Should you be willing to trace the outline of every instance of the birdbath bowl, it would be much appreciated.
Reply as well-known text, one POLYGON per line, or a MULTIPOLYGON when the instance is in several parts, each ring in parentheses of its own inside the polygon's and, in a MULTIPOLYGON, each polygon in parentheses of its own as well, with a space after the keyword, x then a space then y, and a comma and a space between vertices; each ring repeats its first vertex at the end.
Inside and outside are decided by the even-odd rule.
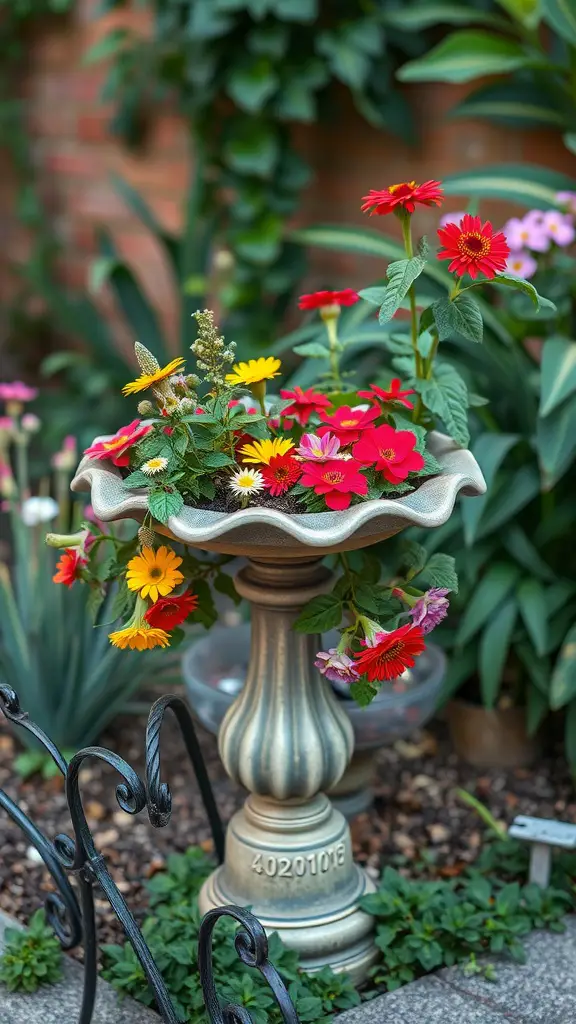
MULTIPOLYGON (((325 679, 312 666, 321 638, 291 629, 304 603, 333 587, 332 573, 321 563, 325 554, 368 547, 410 526, 438 527, 450 518, 458 493, 475 496, 485 492, 485 482, 473 456, 440 433, 429 434, 429 449, 441 465, 441 473, 427 479, 411 494, 399 498, 371 500, 342 511, 289 515, 272 509, 255 507, 228 514, 185 507, 158 531, 190 547, 247 557, 249 561, 235 579, 238 592, 251 603, 251 649, 246 685, 225 715, 219 731, 219 752, 228 774, 250 792, 244 804, 228 825, 225 862, 205 882, 199 898, 201 913, 225 904, 249 905, 268 931, 278 931, 283 941, 300 954, 302 965, 310 971, 328 964, 335 970, 346 970, 360 984, 377 955, 371 917, 359 908, 359 899, 374 888, 371 880, 353 861, 349 827, 343 815, 333 807, 326 794, 341 778, 353 753, 353 732, 351 722, 325 679)), ((125 490, 119 470, 85 457, 72 483, 73 491, 90 491, 95 517, 106 522, 127 518, 142 521, 146 512, 146 493, 125 490)))

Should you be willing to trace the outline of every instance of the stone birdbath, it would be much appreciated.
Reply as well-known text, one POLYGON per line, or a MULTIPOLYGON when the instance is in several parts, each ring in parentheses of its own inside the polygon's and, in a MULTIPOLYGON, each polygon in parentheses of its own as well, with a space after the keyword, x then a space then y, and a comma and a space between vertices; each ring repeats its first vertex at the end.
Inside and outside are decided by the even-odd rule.
MULTIPOLYGON (((312 666, 320 638, 291 629, 300 610, 312 597, 332 590, 332 575, 322 562, 324 555, 368 547, 410 526, 439 527, 450 518, 457 495, 480 495, 486 486, 474 457, 440 433, 429 434, 429 449, 440 463, 441 473, 427 479, 412 493, 395 499, 370 500, 345 510, 290 515, 270 508, 250 507, 229 514, 185 507, 164 526, 154 528, 187 546, 248 558, 236 579, 237 590, 251 605, 251 652, 245 687, 226 714, 219 731, 219 753, 229 776, 248 790, 247 800, 228 825, 225 861, 206 881, 200 895, 200 913, 225 904, 249 905, 268 931, 278 931, 283 941, 300 954, 302 965, 310 971, 328 964, 335 970, 346 970, 360 984, 377 955, 371 917, 359 908, 359 900, 375 886, 353 859, 349 827, 342 813, 334 808, 326 794, 342 778, 353 751, 352 725, 329 685, 312 666)), ((146 493, 126 490, 116 467, 84 458, 72 483, 73 491, 90 491, 95 517, 106 522, 127 518, 142 521, 147 509, 146 493)))

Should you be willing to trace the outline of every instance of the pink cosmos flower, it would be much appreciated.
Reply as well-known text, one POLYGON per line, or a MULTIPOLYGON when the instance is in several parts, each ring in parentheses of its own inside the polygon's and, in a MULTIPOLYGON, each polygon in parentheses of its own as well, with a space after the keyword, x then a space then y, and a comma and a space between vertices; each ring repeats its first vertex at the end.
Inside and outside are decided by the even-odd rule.
POLYGON ((529 212, 524 218, 511 218, 504 226, 503 230, 510 249, 514 252, 523 250, 527 248, 539 252, 546 252, 550 247, 549 237, 543 225, 543 215, 541 211, 534 210, 529 212))
POLYGON ((129 449, 153 429, 151 425, 143 425, 139 419, 135 419, 128 425, 119 429, 114 436, 107 440, 96 441, 88 448, 84 450, 85 454, 97 459, 110 459, 114 465, 119 467, 128 466, 130 461, 129 449))
POLYGON ((456 211, 443 214, 439 221, 440 227, 444 227, 449 223, 459 223, 465 215, 465 211, 456 211))
POLYGON ((321 462, 331 459, 339 458, 340 440, 335 436, 329 432, 321 437, 308 433, 303 435, 300 441, 300 445, 297 449, 297 454, 310 461, 321 462))
POLYGON ((420 598, 410 610, 409 614, 413 621, 413 625, 418 626, 425 635, 432 631, 448 614, 449 602, 445 596, 450 592, 445 588, 431 588, 420 598))
POLYGON ((548 236, 553 242, 559 246, 566 246, 571 244, 574 240, 576 236, 576 231, 574 227, 573 219, 571 215, 562 213, 558 211, 551 210, 544 213, 543 220, 543 226, 548 236))
POLYGON ((347 654, 338 652, 336 648, 332 648, 327 651, 319 651, 316 655, 315 666, 319 671, 323 675, 331 682, 335 682, 354 683, 359 677, 359 673, 356 668, 353 660, 347 654))
POLYGON ((576 214, 576 192, 564 191, 556 194, 556 201, 561 205, 567 208, 568 213, 576 214))
POLYGON ((38 389, 27 386, 24 382, 19 381, 8 382, 0 383, 0 399, 5 401, 24 402, 30 401, 36 398, 38 394, 38 389))
POLYGON ((506 270, 509 273, 525 279, 530 279, 537 270, 538 266, 536 260, 527 250, 511 252, 507 261, 506 270))

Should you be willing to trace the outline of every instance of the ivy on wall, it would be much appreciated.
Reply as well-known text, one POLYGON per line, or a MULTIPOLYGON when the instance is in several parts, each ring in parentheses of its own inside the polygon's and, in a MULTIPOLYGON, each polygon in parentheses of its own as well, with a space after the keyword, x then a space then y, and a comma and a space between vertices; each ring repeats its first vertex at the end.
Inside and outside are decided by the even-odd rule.
MULTIPOLYGON (((346 88, 364 119, 411 142, 415 135, 409 107, 394 80, 395 71, 405 58, 421 55, 427 47, 423 33, 399 30, 387 21, 397 6, 396 0, 146 0, 153 17, 153 34, 145 39, 126 28, 114 28, 85 55, 89 62, 112 58, 102 95, 116 105, 112 128, 134 147, 143 138, 156 104, 174 96, 190 126, 192 145, 203 186, 203 213, 211 217, 217 239, 233 256, 233 270, 219 298, 228 315, 227 327, 240 336, 248 334, 252 344, 269 342, 273 325, 278 322, 303 271, 301 250, 283 240, 286 221, 292 216, 314 171, 293 146, 293 126, 338 118, 341 97, 333 86, 346 88)), ((101 12, 129 6, 128 0, 103 0, 101 12)))

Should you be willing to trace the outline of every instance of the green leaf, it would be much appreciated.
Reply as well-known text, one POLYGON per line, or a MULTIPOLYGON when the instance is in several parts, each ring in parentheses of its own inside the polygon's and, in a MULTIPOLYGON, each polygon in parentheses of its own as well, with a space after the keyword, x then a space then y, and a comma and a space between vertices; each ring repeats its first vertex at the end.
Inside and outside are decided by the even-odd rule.
POLYGON ((389 283, 385 290, 385 296, 379 311, 378 321, 383 324, 391 320, 414 282, 421 274, 426 264, 426 245, 424 244, 418 254, 412 258, 390 263, 387 269, 387 275, 389 283))
POLYGON ((202 465, 211 469, 217 469, 234 464, 236 461, 229 456, 222 452, 211 452, 202 456, 202 465))
POLYGON ((569 704, 566 715, 565 728, 565 754, 573 773, 576 767, 576 699, 569 704))
POLYGON ((494 707, 498 693, 516 620, 518 607, 514 598, 509 598, 498 608, 492 619, 482 633, 479 648, 479 668, 480 688, 483 702, 485 707, 490 708, 494 707))
MULTIPOLYGON (((342 26, 341 31, 324 31, 319 34, 316 44, 317 52, 326 58, 335 77, 353 89, 361 89, 367 78, 371 66, 370 55, 362 48, 354 44, 354 40, 350 39, 347 26, 342 26)), ((374 29, 377 34, 380 30, 378 26, 374 23, 374 29)))
POLYGON ((276 131, 269 124, 261 124, 253 119, 243 118, 234 122, 230 127, 223 144, 222 155, 224 162, 234 171, 242 175, 251 174, 264 179, 271 177, 277 165, 280 153, 279 139, 276 131))
POLYGON ((302 610, 293 625, 294 630, 306 633, 321 633, 340 626, 342 620, 343 608, 340 599, 332 595, 326 594, 313 598, 302 610))
POLYGON ((279 84, 279 78, 269 57, 262 56, 253 59, 247 64, 233 67, 227 81, 227 88, 228 94, 240 108, 254 114, 261 110, 277 89, 279 84))
POLYGON ((108 60, 118 54, 132 38, 132 34, 125 28, 114 28, 90 46, 82 55, 82 65, 87 66, 103 61, 108 60))
POLYGON ((545 418, 539 418, 537 422, 536 443, 544 490, 551 490, 555 484, 564 474, 571 464, 576 451, 576 395, 573 395, 545 418))
POLYGON ((311 123, 316 120, 317 112, 317 103, 313 92, 306 83, 295 79, 287 81, 279 90, 275 103, 275 109, 277 116, 281 120, 311 123))
POLYGON ((351 698, 361 707, 367 707, 372 701, 378 692, 377 688, 373 687, 367 680, 361 680, 351 684, 349 690, 351 698))
POLYGON ((560 337, 551 337, 546 340, 543 347, 541 365, 541 379, 539 415, 544 418, 576 391, 576 342, 560 337))
POLYGON ((519 78, 518 81, 505 79, 484 86, 470 94, 460 103, 450 111, 450 117, 477 118, 485 118, 492 122, 509 126, 527 128, 542 126, 560 129, 566 127, 569 122, 566 108, 566 97, 561 90, 555 91, 549 86, 519 78))
POLYGON ((538 655, 542 656, 545 652, 547 640, 547 626, 548 614, 546 590, 537 579, 532 578, 523 580, 518 588, 517 595, 518 605, 522 619, 538 655))
POLYGON ((506 529, 503 538, 504 547, 520 564, 532 574, 547 582, 551 582, 556 578, 555 574, 548 564, 543 560, 534 544, 530 540, 522 528, 518 524, 513 524, 506 529))
POLYGON ((326 346, 319 342, 315 342, 313 341, 294 346, 293 351, 300 356, 311 358, 329 358, 329 351, 326 346))
POLYGON ((151 493, 148 497, 148 507, 150 512, 153 517, 163 524, 166 524, 171 516, 178 515, 184 504, 183 496, 177 491, 159 490, 151 493))
POLYGON ((122 486, 127 489, 133 489, 145 487, 149 487, 153 482, 150 477, 140 470, 136 470, 123 479, 122 486))
POLYGON ((483 334, 483 323, 481 311, 474 299, 466 293, 461 293, 454 299, 440 299, 432 305, 432 312, 440 341, 450 338, 457 333, 468 339, 478 343, 482 342, 483 334))
POLYGON ((576 181, 564 174, 536 164, 498 164, 445 176, 443 183, 445 195, 485 198, 495 198, 502 199, 531 208, 548 209, 557 209, 556 195, 558 191, 576 191, 576 181))
POLYGON ((537 310, 544 308, 554 311, 556 310, 555 304, 548 299, 539 295, 535 287, 529 282, 524 279, 508 273, 499 273, 492 279, 476 283, 469 287, 475 287, 479 285, 501 285, 509 287, 522 292, 528 296, 537 310))
POLYGON ((395 28, 412 32, 417 32, 432 26, 446 24, 464 25, 471 24, 483 24, 506 29, 508 24, 504 19, 466 4, 443 2, 423 3, 419 0, 411 4, 405 3, 390 10, 384 10, 382 16, 383 24, 395 28))
POLYGON ((563 139, 564 144, 569 151, 576 156, 576 132, 568 132, 564 134, 563 139))
POLYGON ((426 408, 441 419, 451 437, 460 445, 465 446, 469 443, 467 388, 462 378, 456 369, 448 363, 437 362, 434 368, 434 376, 430 379, 416 378, 411 382, 420 395, 426 408))
POLYGON ((521 44, 510 39, 480 30, 461 30, 453 33, 444 39, 421 58, 408 62, 398 71, 397 76, 402 82, 441 81, 456 83, 467 82, 475 78, 492 74, 502 74, 544 63, 542 58, 528 52, 521 44))
POLYGON ((576 48, 576 9, 572 0, 542 0, 542 15, 545 22, 567 42, 572 46, 576 48))
POLYGON ((386 298, 387 292, 386 286, 372 286, 361 290, 358 294, 359 294, 361 298, 375 306, 381 306, 384 302, 386 298))
POLYGON ((255 27, 248 33, 247 40, 248 49, 252 52, 279 59, 284 56, 288 48, 290 40, 290 33, 286 26, 276 23, 269 24, 255 27))
POLYGON ((550 706, 556 710, 574 700, 576 696, 576 624, 568 631, 553 671, 550 687, 550 706))
POLYGON ((458 593, 458 578, 455 568, 455 559, 451 556, 441 553, 435 553, 430 556, 425 566, 413 581, 418 587, 431 587, 446 588, 454 593, 458 593))
POLYGON ((507 483, 504 489, 498 495, 498 500, 491 503, 487 509, 477 532, 478 539, 488 536, 497 530, 529 503, 540 491, 540 481, 537 473, 531 465, 523 465, 518 469, 507 483))
POLYGON ((214 586, 215 590, 229 597, 235 604, 239 604, 242 599, 235 587, 233 578, 225 572, 219 572, 214 579, 214 586))
POLYGON ((526 722, 527 732, 530 737, 536 734, 549 709, 548 701, 536 686, 529 684, 526 689, 526 722))
POLYGON ((486 573, 481 579, 476 587, 464 612, 456 638, 457 646, 464 646, 469 642, 488 620, 494 611, 504 602, 515 586, 521 573, 516 566, 509 563, 498 562, 490 565, 486 573))
POLYGON ((499 468, 509 451, 515 446, 519 439, 519 434, 497 434, 490 432, 479 435, 474 441, 471 448, 472 453, 480 466, 486 481, 487 493, 462 503, 461 511, 463 524, 465 543, 469 546, 473 545, 484 511, 488 504, 491 486, 499 468))

